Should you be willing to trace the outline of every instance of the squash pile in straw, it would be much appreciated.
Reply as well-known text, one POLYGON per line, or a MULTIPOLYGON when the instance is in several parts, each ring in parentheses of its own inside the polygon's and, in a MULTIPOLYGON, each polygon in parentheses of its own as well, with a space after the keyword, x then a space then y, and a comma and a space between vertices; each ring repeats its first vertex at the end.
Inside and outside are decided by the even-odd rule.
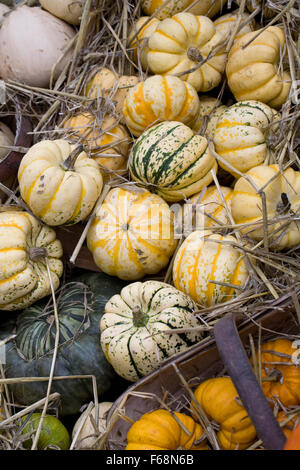
MULTIPOLYGON (((104 449, 112 420, 105 422, 113 401, 133 383, 159 369, 163 362, 206 342, 219 318, 229 312, 241 313, 250 322, 282 301, 299 313, 300 275, 300 241, 299 88, 300 78, 299 5, 297 1, 155 0, 124 1, 120 0, 30 0, 0 2, 0 282, 1 396, 0 449, 104 449)), ((180 410, 161 407, 145 414, 130 427, 125 449, 248 450, 257 440, 256 431, 238 397, 231 379, 223 373, 202 381, 194 391, 194 398, 214 427, 213 439, 199 418, 193 400, 180 410)), ((297 423, 297 414, 290 415, 288 407, 300 407, 298 368, 279 362, 292 354, 290 339, 263 344, 252 366, 263 361, 277 363, 276 370, 270 379, 266 370, 262 387, 269 400, 275 395, 282 407, 275 410, 287 435, 297 423)))

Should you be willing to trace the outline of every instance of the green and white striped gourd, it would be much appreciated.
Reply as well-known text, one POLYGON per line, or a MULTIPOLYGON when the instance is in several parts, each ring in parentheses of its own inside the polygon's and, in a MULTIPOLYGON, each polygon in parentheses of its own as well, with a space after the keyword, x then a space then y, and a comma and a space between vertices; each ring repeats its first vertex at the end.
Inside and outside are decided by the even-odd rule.
POLYGON ((164 359, 183 351, 200 340, 202 336, 201 332, 197 329, 183 333, 166 334, 165 332, 175 329, 193 329, 201 324, 194 314, 196 307, 193 301, 189 297, 172 286, 162 282, 149 280, 143 283, 135 282, 123 288, 119 295, 114 295, 105 306, 105 312, 100 322, 101 336, 101 346, 109 362, 120 376, 130 381, 135 381, 156 369, 164 359))
POLYGON ((129 160, 129 167, 132 178, 158 194, 167 201, 179 201, 196 193, 212 182, 213 178, 211 170, 217 170, 217 163, 209 148, 206 138, 195 134, 188 126, 176 121, 168 121, 158 124, 143 133, 133 147, 129 160))

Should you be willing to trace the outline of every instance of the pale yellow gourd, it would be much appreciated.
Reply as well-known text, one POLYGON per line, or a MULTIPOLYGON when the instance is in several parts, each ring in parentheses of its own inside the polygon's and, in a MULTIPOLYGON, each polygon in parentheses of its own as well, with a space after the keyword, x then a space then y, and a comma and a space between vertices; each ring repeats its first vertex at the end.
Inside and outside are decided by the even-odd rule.
POLYGON ((130 137, 125 127, 118 123, 116 119, 110 116, 105 116, 103 120, 98 122, 92 114, 88 113, 84 113, 75 115, 64 123, 64 128, 67 129, 67 138, 72 142, 82 143, 89 151, 92 158, 98 163, 103 175, 104 181, 107 181, 117 176, 124 175, 126 172, 127 159, 129 150, 130 137))
POLYGON ((291 78, 289 73, 281 70, 279 64, 285 43, 285 35, 281 28, 277 26, 270 26, 265 30, 261 30, 261 33, 254 39, 258 32, 252 32, 245 35, 235 42, 229 53, 226 68, 226 73, 229 87, 237 101, 250 100, 257 100, 267 104, 274 108, 280 108, 287 98, 291 87, 291 78), (244 47, 251 39, 253 41, 246 47, 244 47))
MULTIPOLYGON (((222 33, 225 38, 229 38, 235 27, 238 19, 238 9, 232 12, 224 15, 218 18, 213 22, 217 30, 222 33)), ((250 15, 246 13, 241 14, 240 26, 245 22, 247 23, 241 28, 240 27, 237 33, 234 38, 234 41, 238 40, 246 34, 254 31, 255 27, 255 20, 248 20, 250 15)))
POLYGON ((206 95, 200 95, 200 107, 198 115, 192 127, 195 132, 208 138, 212 140, 215 134, 216 128, 217 123, 222 114, 227 108, 226 106, 221 103, 221 101, 213 97, 206 95))
POLYGON ((87 234, 87 244, 97 266, 105 273, 126 280, 137 280, 148 274, 155 274, 167 265, 176 247, 178 241, 174 239, 174 227, 173 214, 164 200, 146 190, 135 188, 128 190, 120 188, 114 188, 109 192, 101 206, 97 209, 96 214, 87 234))
POLYGON ((148 52, 148 43, 150 35, 153 33, 160 22, 157 18, 151 18, 147 16, 139 18, 129 32, 128 39, 128 47, 133 49, 133 57, 136 64, 141 64, 142 69, 145 70, 148 68, 147 56, 148 52))
POLYGON ((154 32, 150 35, 148 44, 149 50, 147 56, 147 62, 150 69, 153 73, 160 74, 177 75, 183 80, 194 86, 197 92, 206 92, 216 87, 221 81, 226 63, 226 57, 225 50, 222 46, 224 39, 223 34, 217 30, 213 22, 208 18, 204 16, 197 16, 190 13, 179 13, 171 18, 167 18, 159 23, 154 32), (208 57, 211 52, 213 56, 207 60, 201 67, 197 67, 198 64, 208 57))
POLYGON ((123 111, 126 124, 130 131, 136 136, 141 135, 144 130, 159 122, 166 121, 179 121, 191 127, 199 113, 200 103, 198 95, 194 87, 186 82, 181 81, 178 77, 165 75, 154 75, 134 86, 128 93, 124 102, 123 111))
POLYGON ((83 6, 85 2, 82 0, 40 0, 40 3, 44 9, 59 18, 73 25, 77 25, 81 23, 80 22, 83 10, 83 6))
POLYGON ((89 79, 85 88, 85 97, 93 99, 105 98, 114 103, 116 113, 121 116, 120 122, 124 122, 122 114, 124 101, 128 92, 133 86, 137 84, 139 80, 137 76, 129 76, 123 75, 121 76, 107 68, 101 68, 89 79))
POLYGON ((298 221, 291 221, 288 224, 288 217, 299 212, 300 204, 300 172, 294 170, 289 168, 281 173, 278 165, 267 166, 261 165, 251 169, 246 173, 247 177, 251 179, 252 184, 243 177, 239 179, 235 184, 232 198, 232 214, 235 222, 241 226, 241 231, 254 240, 262 240, 264 236, 262 199, 258 192, 263 186, 266 202, 268 225, 268 232, 270 248, 279 250, 293 247, 300 243, 300 233, 298 221))
POLYGON ((18 172, 18 178, 21 196, 35 215, 48 225, 74 224, 84 219, 89 215, 101 193, 103 182, 102 176, 97 163, 91 158, 79 147, 74 146, 61 139, 52 141, 48 140, 42 141, 31 147, 22 160, 18 172))
POLYGON ((96 409, 94 405, 87 417, 85 412, 83 412, 76 422, 73 428, 72 435, 72 439, 76 439, 76 443, 74 449, 78 450, 89 449, 91 450, 96 443, 99 442, 99 437, 103 435, 106 431, 106 417, 110 409, 114 402, 102 402, 98 404, 98 426, 96 426, 96 409))
POLYGON ((0 310, 18 310, 27 307, 51 293, 50 281, 47 269, 46 256, 54 289, 57 289, 59 285, 59 279, 63 272, 63 264, 60 258, 62 257, 62 246, 59 240, 56 239, 56 234, 54 230, 46 225, 42 225, 38 220, 26 212, 10 210, 0 212, 0 310))
POLYGON ((189 295, 194 301, 203 306, 211 306, 228 301, 240 292, 245 286, 248 276, 248 270, 243 252, 233 246, 238 243, 234 236, 229 235, 225 236, 218 234, 213 234, 208 231, 193 231, 186 239, 180 247, 175 257, 173 268, 173 280, 175 287, 189 295))
POLYGON ((269 137, 277 131, 278 127, 279 115, 276 111, 265 104, 257 101, 241 101, 233 105, 223 112, 217 123, 214 138, 213 140, 216 152, 221 158, 218 162, 221 167, 235 176, 239 174, 234 170, 237 170, 242 173, 246 172, 253 167, 258 165, 264 162, 270 154, 269 137))
POLYGON ((172 0, 168 2, 165 0, 142 0, 141 4, 144 11, 148 16, 154 14, 155 17, 162 19, 172 16, 186 9, 191 13, 198 15, 202 15, 212 17, 216 15, 220 11, 226 0, 198 0, 196 3, 195 0, 172 0))

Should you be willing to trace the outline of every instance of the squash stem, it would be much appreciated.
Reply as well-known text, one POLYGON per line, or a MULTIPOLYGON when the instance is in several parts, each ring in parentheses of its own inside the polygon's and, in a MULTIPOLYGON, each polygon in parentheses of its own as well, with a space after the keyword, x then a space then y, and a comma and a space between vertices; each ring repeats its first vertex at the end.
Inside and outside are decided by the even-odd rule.
POLYGON ((148 320, 148 315, 144 314, 141 309, 141 307, 137 305, 132 309, 133 317, 133 323, 135 327, 142 327, 146 325, 148 320))
POLYGON ((29 258, 33 261, 37 261, 41 258, 44 258, 48 256, 48 253, 46 248, 38 247, 30 247, 29 252, 29 258))
POLYGON ((84 145, 80 144, 72 151, 66 160, 65 160, 61 163, 61 167, 66 171, 72 171, 74 168, 75 163, 78 157, 83 150, 83 146, 84 145))
POLYGON ((199 49, 195 47, 190 47, 187 51, 187 55, 190 60, 194 62, 198 62, 199 63, 203 61, 203 57, 199 49))

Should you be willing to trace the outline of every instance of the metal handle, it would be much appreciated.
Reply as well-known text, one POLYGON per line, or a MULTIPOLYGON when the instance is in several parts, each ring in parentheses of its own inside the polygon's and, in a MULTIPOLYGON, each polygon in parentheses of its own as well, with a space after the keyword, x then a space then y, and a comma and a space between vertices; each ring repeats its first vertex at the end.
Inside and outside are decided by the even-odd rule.
POLYGON ((247 412, 256 430, 259 437, 262 441, 266 450, 282 450, 286 441, 286 438, 273 414, 272 410, 267 401, 253 371, 243 345, 240 339, 236 325, 236 315, 231 314, 224 317, 217 322, 214 328, 214 333, 217 346, 221 357, 223 361, 247 412))

